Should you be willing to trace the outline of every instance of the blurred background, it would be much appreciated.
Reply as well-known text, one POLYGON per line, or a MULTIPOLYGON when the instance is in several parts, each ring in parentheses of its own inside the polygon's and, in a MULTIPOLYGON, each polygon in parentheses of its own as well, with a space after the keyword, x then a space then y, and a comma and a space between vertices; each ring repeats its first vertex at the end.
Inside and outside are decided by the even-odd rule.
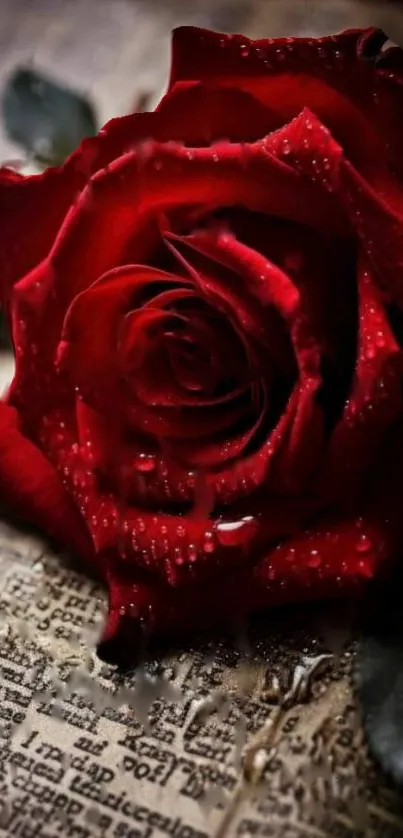
MULTIPOLYGON (((47 165, 60 162, 76 147, 82 137, 94 133, 110 118, 135 110, 150 110, 157 103, 166 85, 170 56, 170 31, 176 26, 186 24, 208 27, 219 31, 240 32, 251 37, 271 37, 293 35, 320 35, 355 26, 381 26, 392 41, 403 45, 403 0, 0 0, 0 161, 27 173, 35 172, 47 165)), ((10 356, 0 354, 0 391, 10 376, 12 368, 10 356)), ((0 326, 0 344, 5 344, 4 325, 0 326)))

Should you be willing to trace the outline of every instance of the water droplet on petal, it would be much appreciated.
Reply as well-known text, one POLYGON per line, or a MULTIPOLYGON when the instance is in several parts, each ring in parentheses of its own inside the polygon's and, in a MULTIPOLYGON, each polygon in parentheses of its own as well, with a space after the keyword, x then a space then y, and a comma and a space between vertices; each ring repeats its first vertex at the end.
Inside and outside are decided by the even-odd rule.
POLYGON ((139 519, 137 522, 138 530, 141 532, 145 532, 146 528, 146 524, 144 520, 143 519, 139 519))
POLYGON ((290 548, 285 556, 285 561, 289 563, 293 563, 295 560, 295 548, 290 548))
POLYGON ((152 471, 156 468, 156 459, 155 455, 146 453, 141 453, 136 456, 134 462, 134 466, 136 470, 142 473, 148 473, 152 471))
POLYGON ((372 566, 370 562, 360 561, 358 564, 358 568, 362 576, 366 578, 371 579, 373 576, 373 570, 372 566))
POLYGON ((292 149, 290 141, 286 139, 284 139, 282 143, 282 152, 284 155, 288 155, 290 154, 292 149))
POLYGON ((250 48, 247 44, 243 44, 240 46, 240 50, 242 57, 248 57, 250 53, 250 48))
POLYGON ((215 543, 214 536, 212 532, 206 532, 204 535, 204 539, 203 548, 204 552, 209 553, 210 553, 214 552, 215 548, 215 543))
POLYGON ((320 566, 322 562, 322 559, 317 549, 312 549, 310 552, 307 562, 308 566, 312 568, 316 568, 320 566))
POLYGON ((226 522, 223 521, 217 524, 216 529, 218 540, 224 546, 234 547, 244 544, 253 538, 257 533, 259 526, 258 521, 253 516, 248 516, 238 521, 226 522))
POLYGON ((357 552, 361 554, 368 553, 372 548, 372 541, 365 533, 361 533, 361 534, 356 544, 355 548, 357 552))
POLYGON ((188 557, 190 562, 192 563, 196 561, 197 557, 197 550, 195 545, 193 544, 189 544, 188 549, 188 557))
POLYGON ((183 538, 186 534, 186 531, 183 525, 178 525, 177 530, 176 528, 176 533, 179 538, 183 538))
POLYGON ((184 560, 181 548, 177 547, 176 547, 174 551, 174 559, 176 564, 181 566, 184 562, 184 560))

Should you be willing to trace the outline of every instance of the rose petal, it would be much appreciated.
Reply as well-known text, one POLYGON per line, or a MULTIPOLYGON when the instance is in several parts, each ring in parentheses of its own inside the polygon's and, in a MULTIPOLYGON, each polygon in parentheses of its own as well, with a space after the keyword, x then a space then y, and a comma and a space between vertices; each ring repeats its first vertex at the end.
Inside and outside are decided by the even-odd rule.
POLYGON ((359 488, 364 489, 369 466, 378 460, 388 433, 402 414, 403 354, 390 326, 382 299, 366 260, 361 259, 358 276, 359 290, 359 334, 357 351, 358 357, 352 388, 341 419, 337 425, 332 436, 324 480, 335 491, 342 491, 345 495, 356 496, 359 488))
POLYGON ((128 656, 133 662, 138 652, 139 635, 154 633, 161 636, 184 632, 244 616, 250 611, 287 601, 342 596, 357 594, 385 560, 392 561, 400 550, 403 523, 401 513, 401 475, 403 463, 403 449, 400 432, 391 438, 383 463, 383 469, 377 476, 365 513, 358 519, 346 518, 342 521, 333 519, 319 521, 316 530, 308 530, 274 549, 258 562, 217 577, 215 583, 188 588, 186 598, 181 591, 141 580, 135 570, 124 564, 117 566, 110 555, 105 557, 106 579, 109 587, 110 612, 99 648, 100 656, 112 662, 121 649, 122 639, 128 656))
POLYGON ((54 333, 70 301, 107 271, 126 261, 125 248, 134 254, 133 234, 137 249, 137 262, 145 259, 155 241, 155 228, 149 220, 151 214, 155 219, 159 213, 188 204, 203 206, 204 210, 234 204, 303 222, 327 230, 338 230, 343 222, 331 197, 323 194, 289 167, 265 152, 262 143, 248 146, 224 143, 214 148, 189 150, 181 146, 149 144, 146 156, 132 153, 120 158, 105 171, 94 176, 77 203, 69 212, 49 257, 29 275, 18 283, 15 310, 23 303, 31 310, 31 318, 25 309, 19 308, 36 334, 30 337, 36 341, 44 335, 40 323, 51 305, 54 333))
MULTIPOLYGON (((262 345, 276 367, 281 369, 284 376, 292 376, 294 369, 293 361, 290 351, 290 345, 285 326, 278 316, 278 312, 268 307, 264 308, 256 299, 256 288, 263 284, 264 289, 260 294, 267 294, 266 276, 268 268, 268 261, 262 259, 257 252, 244 247, 241 243, 235 242, 230 234, 219 232, 213 229, 186 236, 181 236, 172 234, 167 237, 170 247, 180 261, 184 262, 203 296, 232 322, 240 340, 244 345, 251 369, 258 367, 257 350, 256 344, 262 345), (249 271, 245 270, 243 260, 249 256, 249 271), (250 263, 253 259, 258 270, 256 275, 250 263), (231 259, 227 252, 230 247, 234 252, 231 259)), ((291 292, 290 309, 296 304, 299 292, 291 292)))
POLYGON ((377 194, 354 169, 348 162, 344 161, 341 172, 340 194, 346 205, 353 226, 360 240, 364 252, 375 270, 376 278, 382 288, 386 288, 391 298, 403 308, 403 286, 401 280, 403 265, 403 186, 396 182, 397 190, 377 194))
POLYGON ((387 175, 386 160, 391 157, 396 160, 401 127, 395 115, 401 112, 403 91, 396 83, 401 74, 394 71, 382 75, 379 67, 363 58, 362 52, 366 39, 374 33, 383 35, 377 30, 349 30, 336 35, 317 39, 305 38, 287 38, 252 41, 242 36, 226 36, 215 32, 189 27, 174 30, 170 90, 179 82, 189 81, 236 86, 252 94, 260 101, 282 116, 284 123, 296 116, 304 105, 315 112, 341 143, 348 157, 371 182, 387 175), (374 166, 374 153, 379 161, 379 166, 374 166))
POLYGON ((111 395, 118 393, 122 385, 118 378, 117 345, 121 320, 136 302, 136 295, 143 287, 157 283, 165 284, 169 287, 181 284, 186 294, 186 283, 182 282, 172 275, 148 266, 129 265, 108 272, 75 298, 66 315, 61 342, 58 351, 58 360, 59 368, 70 371, 72 384, 85 394, 95 406, 110 405, 111 395))
MULTIPOLYGON (((242 285, 238 292, 240 300, 253 298, 258 301, 257 313, 262 307, 273 306, 277 309, 283 318, 287 319, 293 315, 299 304, 299 293, 288 276, 278 267, 265 258, 262 254, 240 242, 230 233, 218 229, 205 230, 197 231, 185 237, 176 236, 172 234, 170 238, 177 242, 184 241, 187 245, 203 255, 219 263, 220 268, 224 267, 236 272, 242 285)), ((267 220, 267 232, 270 232, 270 221, 267 220)), ((228 288, 227 293, 234 293, 233 288, 228 288)))
POLYGON ((6 169, 0 169, 0 255, 2 266, 0 286, 0 300, 3 304, 8 300, 13 284, 47 256, 65 216, 80 190, 84 187, 86 179, 82 171, 77 170, 75 159, 61 168, 50 168, 39 175, 24 177, 6 169))
POLYGON ((255 140, 276 126, 275 115, 245 92, 234 89, 225 91, 198 84, 184 86, 163 99, 156 113, 140 113, 114 119, 105 125, 98 136, 85 140, 63 166, 50 168, 40 175, 24 177, 8 168, 0 169, 0 254, 3 267, 0 294, 3 301, 14 283, 37 265, 48 255, 65 217, 91 175, 107 166, 114 160, 144 141, 154 139, 162 142, 175 140, 197 145, 224 138, 240 141, 255 140))
POLYGON ((188 589, 186 597, 179 591, 141 581, 136 573, 107 559, 107 580, 109 588, 109 615, 98 649, 101 658, 112 662, 122 642, 126 643, 133 661, 139 652, 137 646, 139 630, 163 636, 186 632, 243 617, 250 611, 288 601, 351 595, 360 591, 387 554, 388 531, 386 525, 370 520, 329 522, 323 528, 288 541, 257 563, 219 576, 214 584, 200 585, 188 589))
POLYGON ((92 555, 91 544, 85 525, 64 487, 54 467, 34 444, 20 432, 17 412, 5 404, 0 402, 0 497, 10 510, 25 521, 38 527, 46 534, 56 539, 64 546, 68 546, 87 561, 92 555))
POLYGON ((278 116, 268 107, 259 102, 245 91, 230 87, 223 89, 209 84, 191 83, 178 84, 177 86, 162 98, 154 113, 133 114, 112 119, 103 128, 98 136, 98 146, 97 169, 101 169, 114 160, 151 139, 162 143, 176 141, 191 146, 204 146, 223 139, 233 142, 250 142, 258 139, 279 125, 278 116))

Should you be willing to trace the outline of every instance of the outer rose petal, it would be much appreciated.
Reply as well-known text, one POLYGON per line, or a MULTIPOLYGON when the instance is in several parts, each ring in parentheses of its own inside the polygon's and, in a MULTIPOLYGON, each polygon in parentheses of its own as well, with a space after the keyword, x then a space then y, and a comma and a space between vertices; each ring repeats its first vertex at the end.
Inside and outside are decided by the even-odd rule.
POLYGON ((328 461, 325 468, 325 479, 336 493, 342 491, 345 496, 357 494, 358 487, 362 488, 369 468, 381 455, 388 432, 402 416, 403 352, 396 340, 389 322, 381 297, 365 259, 358 264, 359 326, 356 369, 342 417, 334 429, 328 452, 328 461))
POLYGON ((252 41, 242 36, 223 35, 216 32, 189 27, 183 27, 174 31, 170 90, 179 82, 188 81, 235 86, 252 94, 288 121, 305 106, 313 110, 335 134, 345 148, 346 154, 371 181, 379 175, 372 155, 379 149, 384 159, 379 161, 380 168, 385 169, 385 162, 388 158, 402 170, 400 155, 402 132, 401 120, 398 116, 403 109, 403 80, 402 61, 388 73, 387 57, 383 56, 383 70, 376 62, 378 51, 387 37, 379 30, 349 30, 336 35, 318 39, 298 38, 268 39, 252 41), (368 48, 372 38, 377 48, 372 60, 367 60, 368 48))
POLYGON ((90 558, 92 551, 90 539, 82 519, 65 489, 54 467, 40 450, 19 431, 17 411, 0 402, 0 499, 14 512, 24 520, 38 527, 49 535, 57 539, 61 544, 70 546, 84 559, 90 558))
POLYGON ((401 477, 403 465, 403 447, 400 430, 390 438, 385 450, 382 469, 375 477, 373 493, 367 499, 365 513, 359 519, 321 520, 315 530, 309 530, 286 541, 257 562, 222 575, 205 585, 183 591, 169 589, 163 585, 149 584, 124 564, 117 566, 112 556, 105 556, 104 570, 109 587, 110 601, 109 617, 99 647, 99 656, 112 662, 132 663, 148 633, 155 633, 164 636, 234 619, 252 610, 289 601, 357 594, 385 560, 393 561, 399 557, 403 531, 401 477))
POLYGON ((175 140, 197 146, 226 138, 232 141, 249 141, 257 139, 278 125, 278 117, 246 92, 235 89, 224 90, 198 84, 186 85, 165 96, 156 112, 135 114, 114 119, 107 123, 96 137, 86 139, 62 167, 51 167, 40 175, 22 176, 7 168, 0 169, 0 255, 2 267, 0 286, 0 301, 5 301, 14 283, 42 261, 48 255, 65 217, 91 176, 143 142, 153 140, 168 142, 175 140))
POLYGON ((256 564, 233 569, 230 575, 224 574, 206 584, 187 589, 186 593, 143 581, 134 573, 117 566, 112 557, 105 558, 106 576, 110 594, 109 616, 98 650, 101 659, 113 662, 132 662, 141 650, 141 637, 151 632, 161 637, 208 627, 216 623, 231 622, 253 610, 287 601, 351 595, 361 590, 365 581, 372 577, 378 565, 387 554, 387 527, 369 522, 346 521, 342 523, 325 525, 324 529, 289 540, 256 564))
POLYGON ((42 174, 24 178, 5 169, 0 169, 0 258, 1 262, 0 299, 3 303, 8 297, 13 284, 30 270, 47 255, 57 234, 64 217, 85 182, 84 172, 74 171, 72 164, 60 169, 49 169, 42 174))
POLYGON ((77 204, 71 209, 49 257, 38 270, 19 286, 20 295, 32 300, 32 304, 42 300, 49 285, 54 289, 60 306, 64 308, 80 292, 106 271, 126 260, 126 250, 134 233, 137 246, 137 262, 149 252, 141 222, 151 213, 157 216, 165 211, 189 205, 200 206, 205 210, 227 205, 239 205, 299 221, 327 231, 339 231, 345 229, 342 218, 332 197, 324 194, 286 165, 266 152, 263 140, 249 145, 223 142, 213 147, 189 149, 179 144, 149 143, 147 147, 121 157, 108 168, 95 175, 77 204))

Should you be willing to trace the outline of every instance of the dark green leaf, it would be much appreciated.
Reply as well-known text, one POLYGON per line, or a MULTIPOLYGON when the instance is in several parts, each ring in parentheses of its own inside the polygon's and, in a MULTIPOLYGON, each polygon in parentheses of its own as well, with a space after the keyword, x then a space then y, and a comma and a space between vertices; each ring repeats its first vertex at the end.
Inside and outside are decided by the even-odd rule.
POLYGON ((61 86, 52 80, 29 68, 17 68, 6 85, 3 97, 3 116, 6 131, 10 138, 22 146, 29 155, 44 165, 56 165, 61 163, 77 146, 84 137, 95 134, 97 130, 95 113, 92 104, 82 95, 61 86))
POLYGON ((364 724, 370 749, 383 768, 399 785, 403 785, 403 630, 402 607, 402 580, 399 575, 387 583, 382 582, 374 583, 372 604, 363 622, 357 658, 357 690, 362 710, 364 724))

